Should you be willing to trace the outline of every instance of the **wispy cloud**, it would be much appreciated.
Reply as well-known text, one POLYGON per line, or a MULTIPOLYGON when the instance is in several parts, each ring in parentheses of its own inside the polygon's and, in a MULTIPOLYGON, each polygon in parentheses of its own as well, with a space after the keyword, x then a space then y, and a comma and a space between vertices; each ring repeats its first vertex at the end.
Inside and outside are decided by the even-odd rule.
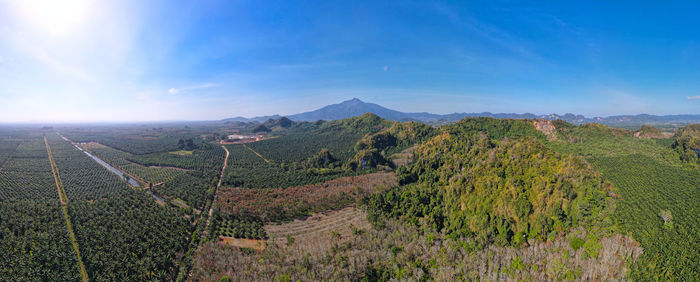
POLYGON ((167 93, 174 94, 190 91, 218 87, 222 85, 220 84, 208 83, 204 83, 204 84, 189 86, 177 88, 170 88, 167 93))
POLYGON ((698 96, 690 96, 686 97, 688 101, 689 100, 700 100, 700 95, 696 95, 698 96))

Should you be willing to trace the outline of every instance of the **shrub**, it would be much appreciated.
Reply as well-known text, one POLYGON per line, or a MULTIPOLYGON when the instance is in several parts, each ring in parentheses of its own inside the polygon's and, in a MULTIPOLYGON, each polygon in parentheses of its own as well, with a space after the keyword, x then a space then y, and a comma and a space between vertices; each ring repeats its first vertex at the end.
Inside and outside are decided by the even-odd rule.
POLYGON ((574 237, 570 242, 570 246, 575 250, 577 250, 583 246, 585 242, 584 241, 583 239, 576 237, 574 237))
POLYGON ((587 255, 592 258, 597 258, 598 254, 602 247, 602 245, 598 240, 597 236, 593 234, 588 234, 588 239, 583 245, 584 250, 585 250, 587 255))

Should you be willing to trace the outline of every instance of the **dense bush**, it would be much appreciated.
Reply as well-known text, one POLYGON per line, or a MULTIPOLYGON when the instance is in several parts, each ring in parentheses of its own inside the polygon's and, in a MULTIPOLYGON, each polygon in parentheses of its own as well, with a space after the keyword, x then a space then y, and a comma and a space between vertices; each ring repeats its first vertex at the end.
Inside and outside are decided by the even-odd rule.
POLYGON ((679 129, 674 136, 674 141, 672 145, 674 149, 680 156, 681 160, 687 163, 698 165, 700 165, 700 124, 693 124, 679 129))

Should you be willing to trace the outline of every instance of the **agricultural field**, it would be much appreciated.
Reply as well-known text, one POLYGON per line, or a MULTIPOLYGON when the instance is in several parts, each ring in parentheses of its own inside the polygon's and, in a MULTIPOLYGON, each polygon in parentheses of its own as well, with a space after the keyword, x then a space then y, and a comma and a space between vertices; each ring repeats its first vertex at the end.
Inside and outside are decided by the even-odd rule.
MULTIPOLYGON (((231 153, 226 170, 224 174, 223 182, 224 186, 251 188, 267 188, 288 187, 319 183, 339 177, 365 174, 371 172, 371 170, 359 171, 347 169, 341 167, 325 168, 318 168, 306 167, 301 164, 306 159, 301 159, 291 163, 282 163, 272 160, 266 160, 268 157, 260 153, 261 157, 256 154, 249 146, 254 142, 246 145, 241 144, 225 145, 231 153)), ((292 142, 285 147, 293 148, 292 142)))
POLYGON ((218 179, 218 175, 223 162, 224 151, 221 147, 208 144, 202 144, 196 149, 188 154, 172 154, 172 152, 161 152, 138 155, 112 148, 96 142, 81 143, 82 147, 135 179, 144 187, 148 187, 159 196, 171 200, 182 200, 189 206, 198 209, 203 208, 208 191, 218 179))
POLYGON ((52 153, 65 189, 67 197, 72 200, 96 200, 118 195, 123 191, 131 189, 128 184, 117 176, 100 165, 84 153, 70 143, 64 140, 56 134, 48 134, 47 137, 52 153))
POLYGON ((364 174, 372 172, 371 168, 358 170, 349 165, 352 158, 356 153, 355 146, 365 134, 374 133, 391 126, 393 123, 379 118, 374 115, 367 114, 362 116, 345 120, 322 123, 305 123, 297 124, 275 138, 244 144, 226 145, 231 154, 223 180, 224 186, 252 188, 267 188, 288 187, 319 183, 339 177, 364 174), (319 157, 325 161, 319 163, 319 157))
POLYGON ((150 196, 138 191, 126 190, 117 196, 95 201, 73 201, 69 206, 69 212, 81 252, 89 277, 95 280, 168 280, 175 270, 175 262, 184 254, 190 224, 176 208, 166 207, 156 204, 150 196))
POLYGON ((220 236, 236 238, 257 239, 266 239, 265 231, 261 222, 257 221, 251 221, 235 219, 221 219, 217 224, 215 236, 220 236))
POLYGON ((80 279, 76 255, 73 250, 61 211, 57 189, 52 173, 44 140, 41 132, 18 130, 9 131, 0 130, 0 239, 0 276, 5 280, 62 280, 67 281, 80 279))
POLYGON ((79 146, 104 160, 108 161, 112 166, 116 167, 137 179, 141 183, 146 184, 150 183, 155 184, 166 182, 185 172, 186 170, 173 167, 163 167, 145 166, 128 160, 133 158, 132 154, 114 149, 110 147, 94 142, 89 143, 84 143, 79 146))
POLYGON ((160 152, 166 152, 179 150, 178 143, 179 139, 193 139, 198 140, 200 135, 210 132, 211 129, 205 125, 189 124, 174 124, 160 124, 155 127, 148 125, 125 125, 103 126, 73 127, 62 127, 58 129, 62 134, 72 141, 80 143, 95 142, 123 151, 135 154, 146 154, 160 152))
MULTIPOLYGON (((19 281, 23 280, 44 281, 60 280, 65 281, 75 281, 81 279, 75 253, 72 248, 59 203, 56 196, 53 201, 39 200, 0 200, 0 237, 2 241, 0 245, 0 277, 8 281, 19 281)), ((57 196, 55 185, 52 190, 57 196)))
POLYGON ((86 279, 98 281, 111 280, 164 280, 174 276, 177 270, 176 264, 183 255, 187 245, 187 238, 192 224, 178 208, 159 206, 149 194, 132 188, 122 179, 99 164, 53 131, 19 130, 10 132, 0 131, 0 147, 5 157, 0 173, 0 236, 4 243, 0 245, 0 251, 4 259, 0 259, 0 276, 13 280, 63 280, 67 281, 86 279), (57 179, 53 175, 49 152, 54 159, 57 179), (85 266, 85 276, 81 276, 81 265, 85 266), (59 193, 63 199, 59 203, 59 193))
POLYGON ((615 220, 622 230, 641 243, 644 253, 636 264, 632 265, 630 277, 639 280, 651 279, 660 280, 694 280, 700 277, 699 269, 700 227, 697 214, 700 201, 700 171, 691 164, 683 163, 680 156, 670 147, 674 140, 654 139, 642 139, 620 134, 609 134, 611 130, 603 126, 581 126, 560 130, 560 134, 576 140, 576 142, 551 141, 548 146, 562 153, 578 154, 586 157, 594 168, 600 171, 604 177, 612 182, 620 196, 615 215, 615 220))
POLYGON ((0 200, 38 200, 52 202, 57 201, 58 197, 44 140, 39 133, 38 135, 26 136, 20 141, 1 141, 0 143, 5 144, 6 151, 7 156, 0 168, 0 200))
POLYGON ((700 252, 700 220, 698 206, 700 202, 700 170, 667 165, 642 155, 630 155, 617 157, 604 157, 593 159, 591 163, 616 185, 622 199, 619 204, 617 218, 620 226, 641 243, 645 253, 634 267, 631 278, 638 279, 653 277, 661 280, 679 278, 700 277, 700 252))

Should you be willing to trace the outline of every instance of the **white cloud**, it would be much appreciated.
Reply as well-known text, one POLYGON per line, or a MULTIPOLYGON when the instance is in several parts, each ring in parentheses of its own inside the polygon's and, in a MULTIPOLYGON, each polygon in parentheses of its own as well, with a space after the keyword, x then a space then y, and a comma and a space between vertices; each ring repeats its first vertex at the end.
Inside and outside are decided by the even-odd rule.
POLYGON ((167 93, 174 94, 190 91, 217 87, 221 86, 220 84, 208 83, 204 83, 204 84, 189 86, 178 88, 170 88, 167 93))
POLYGON ((696 95, 698 96, 691 96, 685 97, 689 100, 700 100, 700 95, 696 95))
POLYGON ((0 63, 1 65, 4 61, 4 59, 1 55, 0 57, 0 63))
POLYGON ((383 67, 383 71, 388 71, 389 70, 389 66, 385 65, 383 67))

